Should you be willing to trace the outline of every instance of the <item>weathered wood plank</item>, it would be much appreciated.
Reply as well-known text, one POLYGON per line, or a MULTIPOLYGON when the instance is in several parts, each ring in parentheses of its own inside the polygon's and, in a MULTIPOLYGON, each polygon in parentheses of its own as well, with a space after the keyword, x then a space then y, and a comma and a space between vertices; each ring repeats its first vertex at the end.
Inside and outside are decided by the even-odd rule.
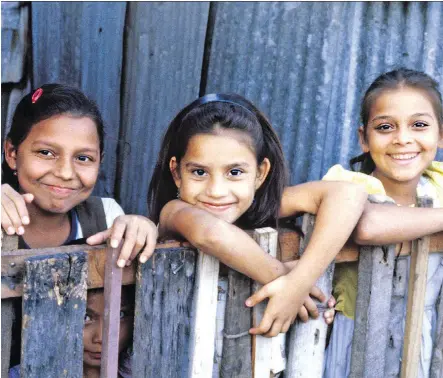
POLYGON ((193 301, 192 322, 190 344, 189 367, 188 376, 194 378, 206 378, 212 375, 213 368, 214 346, 216 323, 217 296, 219 269, 219 261, 213 257, 199 251, 199 255, 197 261, 197 268, 195 290, 193 301))
POLYGON ((144 264, 139 264, 137 274, 134 338, 133 377, 162 377, 179 378, 186 377, 188 373, 188 361, 191 326, 192 299, 194 294, 194 290, 196 267, 196 251, 189 248, 166 248, 157 250, 153 257, 144 264))
MULTIPOLYGON (((306 324, 298 320, 290 331, 290 337, 288 357, 288 367, 285 376, 290 377, 321 377, 323 373, 323 361, 328 327, 323 317, 323 313, 327 308, 327 304, 322 304, 314 299, 321 313, 317 319, 310 319, 306 324)), ((317 281, 316 286, 329 298, 332 291, 332 281, 335 263, 329 265, 326 271, 317 281)), ((301 256, 310 240, 314 228, 315 216, 308 214, 304 216, 302 229, 305 235, 301 242, 300 249, 301 256)))
MULTIPOLYGON (((275 338, 267 338, 260 335, 252 335, 252 358, 253 378, 267 378, 271 375, 272 363, 272 345, 275 338)), ((277 231, 268 227, 264 228, 256 229, 253 236, 254 239, 264 251, 275 257, 277 253, 278 235, 277 231)), ((252 308, 253 317, 252 318, 253 326, 256 327, 260 324, 266 309, 267 302, 263 301, 252 308)), ((255 282, 253 284, 253 292, 257 291, 263 286, 255 282)))
MULTIPOLYGON (((408 299, 406 317, 406 322, 401 373, 401 378, 414 378, 417 376, 420 362, 420 355, 422 336, 422 330, 427 279, 428 260, 429 252, 430 238, 427 236, 413 241, 411 253, 410 272, 409 276, 408 299)), ((418 203, 419 207, 433 207, 433 202, 432 198, 426 197, 418 198, 418 203)))
POLYGON ((79 252, 68 255, 62 254, 47 256, 31 257, 25 261, 26 269, 24 279, 22 331, 21 377, 44 377, 53 378, 68 377, 77 378, 82 376, 83 364, 83 332, 84 316, 86 308, 86 291, 87 263, 86 254, 79 252))
POLYGON ((437 312, 437 324, 436 328, 437 330, 432 359, 431 364, 430 374, 430 378, 441 378, 443 375, 443 285, 440 290, 439 301, 437 312))
POLYGON ((117 377, 118 375, 119 345, 120 312, 121 304, 122 269, 117 266, 117 260, 120 254, 121 248, 114 248, 108 247, 106 250, 106 260, 104 286, 104 312, 102 350, 102 354, 100 374, 100 378, 117 377))
POLYGON ((2 19, 1 48, 2 62, 1 69, 2 83, 17 83, 21 81, 24 75, 24 70, 28 45, 29 4, 21 2, 12 2, 8 3, 2 2, 1 7, 2 19))
POLYGON ((72 85, 81 88, 87 96, 96 102, 104 119, 106 137, 104 157, 98 181, 94 190, 95 195, 114 197, 115 178, 117 166, 117 152, 120 130, 120 92, 123 55, 123 38, 126 7, 126 2, 33 2, 32 7, 33 88, 36 88, 45 83, 58 82, 72 85))
POLYGON ((122 106, 122 125, 126 125, 122 130, 120 138, 125 144, 120 152, 122 158, 118 180, 120 184, 118 191, 118 199, 127 213, 145 214, 147 210, 146 198, 149 182, 159 151, 160 143, 169 123, 182 107, 198 97, 208 16, 209 2, 128 2, 128 7, 125 40, 122 106))
POLYGON ((13 306, 12 299, 6 299, 1 301, 1 378, 8 378, 8 371, 10 363, 11 345, 12 330, 12 326, 14 319, 14 310, 13 306))
POLYGON ((248 277, 234 270, 230 269, 228 273, 228 291, 225 315, 224 334, 222 359, 220 371, 220 378, 252 378, 251 337, 248 331, 252 326, 251 309, 244 305, 245 301, 251 294, 251 279, 248 277))
POLYGON ((392 282, 395 252, 395 246, 377 246, 371 247, 363 246, 360 251, 360 257, 358 267, 358 289, 356 307, 356 313, 351 358, 351 377, 372 377, 376 378, 384 376, 384 371, 390 310, 392 289, 392 282))

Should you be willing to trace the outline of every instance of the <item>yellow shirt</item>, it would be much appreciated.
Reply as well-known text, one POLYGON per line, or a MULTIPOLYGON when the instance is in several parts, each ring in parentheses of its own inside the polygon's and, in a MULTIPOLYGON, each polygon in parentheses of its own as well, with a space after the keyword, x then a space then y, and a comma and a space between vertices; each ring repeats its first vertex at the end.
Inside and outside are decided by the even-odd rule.
MULTIPOLYGON (((356 302, 358 277, 357 266, 357 262, 343 264, 337 264, 335 268, 333 287, 333 294, 337 301, 336 310, 341 312, 348 318, 354 319, 356 302)), ((363 173, 345 170, 341 165, 334 165, 329 170, 322 180, 337 181, 344 181, 353 182, 364 186, 368 194, 375 194, 386 195, 383 185, 377 178, 363 173)), ((443 162, 434 161, 423 174, 429 181, 432 186, 435 190, 435 195, 442 207, 443 205, 443 162)), ((417 193, 420 197, 423 194, 417 193)))

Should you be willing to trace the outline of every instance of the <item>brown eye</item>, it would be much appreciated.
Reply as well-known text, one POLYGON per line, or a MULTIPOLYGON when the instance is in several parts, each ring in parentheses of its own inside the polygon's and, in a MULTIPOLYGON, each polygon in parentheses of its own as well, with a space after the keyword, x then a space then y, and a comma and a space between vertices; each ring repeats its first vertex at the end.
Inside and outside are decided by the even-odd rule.
POLYGON ((196 169, 192 171, 193 174, 197 176, 201 176, 200 177, 205 175, 206 172, 202 169, 196 169))
POLYGON ((376 130, 383 131, 388 131, 392 129, 393 127, 391 125, 387 124, 382 124, 375 127, 376 130))
POLYGON ((414 127, 419 128, 424 128, 428 126, 428 124, 424 122, 415 122, 414 125, 414 127))

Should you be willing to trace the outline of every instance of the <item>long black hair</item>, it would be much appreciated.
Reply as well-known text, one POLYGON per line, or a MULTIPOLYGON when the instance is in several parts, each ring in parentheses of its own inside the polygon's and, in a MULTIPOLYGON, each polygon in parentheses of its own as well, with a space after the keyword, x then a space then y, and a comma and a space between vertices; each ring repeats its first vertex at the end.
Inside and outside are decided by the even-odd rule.
MULTIPOLYGON (((367 127, 369 120, 370 111, 376 100, 384 91, 390 90, 394 90, 402 88, 412 88, 422 91, 428 98, 432 105, 439 124, 440 132, 443 133, 443 114, 442 97, 439 91, 437 82, 424 72, 408 69, 404 67, 385 73, 377 77, 367 90, 363 98, 361 106, 361 113, 360 115, 363 128, 364 139, 367 137, 367 127)), ((368 174, 372 173, 375 168, 375 164, 369 152, 360 155, 350 160, 350 164, 352 169, 368 174)))
MULTIPOLYGON (((46 119, 64 114, 75 117, 88 117, 96 124, 99 140, 100 152, 103 153, 104 141, 104 126, 102 117, 98 108, 94 102, 87 98, 85 94, 77 88, 61 84, 46 84, 24 96, 17 106, 12 119, 11 128, 6 137, 16 149, 26 138, 34 125, 46 119)), ((19 187, 17 177, 4 159, 2 166, 2 183, 7 183, 17 191, 19 187)))
POLYGON ((242 131, 248 135, 252 142, 252 148, 256 155, 258 165, 262 163, 264 158, 268 158, 271 164, 271 168, 267 178, 255 194, 255 200, 248 210, 239 219, 236 224, 242 227, 258 227, 266 225, 275 226, 278 216, 282 194, 288 177, 282 150, 278 137, 266 117, 250 102, 241 96, 234 94, 210 94, 197 99, 179 112, 169 125, 161 145, 160 152, 149 187, 148 196, 148 205, 151 217, 156 224, 159 220, 160 213, 166 203, 176 198, 177 189, 169 168, 170 159, 175 156, 178 164, 186 152, 190 139, 197 134, 214 134, 217 128, 242 131))

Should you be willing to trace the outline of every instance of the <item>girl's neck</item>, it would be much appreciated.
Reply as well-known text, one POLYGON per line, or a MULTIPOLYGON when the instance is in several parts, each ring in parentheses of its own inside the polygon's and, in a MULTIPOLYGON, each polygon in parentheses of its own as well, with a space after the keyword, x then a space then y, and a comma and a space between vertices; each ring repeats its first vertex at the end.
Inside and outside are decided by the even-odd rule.
POLYGON ((83 378, 100 378, 100 367, 88 367, 84 365, 83 368, 83 378))
POLYGON ((374 171, 372 175, 381 181, 386 192, 387 196, 391 197, 397 204, 404 206, 408 206, 415 205, 416 203, 417 187, 420 177, 417 177, 416 179, 406 182, 401 182, 395 181, 383 175, 377 174, 377 171, 374 171))
POLYGON ((47 212, 41 209, 33 203, 27 205, 30 219, 30 224, 25 227, 25 233, 23 236, 24 241, 32 248, 37 248, 54 247, 62 245, 64 241, 68 238, 71 228, 69 213, 64 213, 60 214, 47 212))

